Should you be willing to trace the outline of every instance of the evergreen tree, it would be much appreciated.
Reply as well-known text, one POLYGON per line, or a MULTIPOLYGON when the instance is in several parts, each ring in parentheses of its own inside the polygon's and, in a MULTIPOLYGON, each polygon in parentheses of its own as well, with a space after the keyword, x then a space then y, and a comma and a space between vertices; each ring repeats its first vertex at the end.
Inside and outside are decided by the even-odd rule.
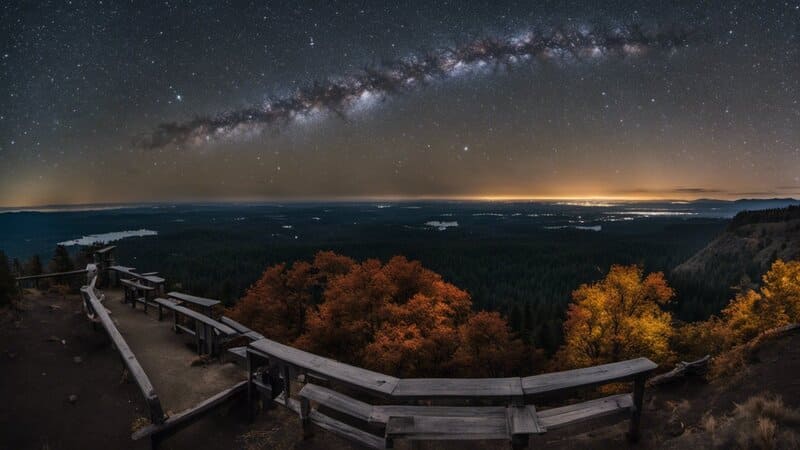
POLYGON ((37 253, 31 257, 31 258, 26 265, 25 271, 27 275, 39 275, 43 273, 43 269, 40 257, 37 253))
POLYGON ((11 272, 6 255, 3 251, 0 251, 0 306, 4 306, 10 304, 16 293, 16 281, 11 272))
POLYGON ((58 245, 55 250, 54 255, 50 263, 50 271, 54 273, 70 271, 74 269, 74 265, 66 248, 62 245, 58 245))
POLYGON ((12 261, 11 270, 15 277, 17 277, 22 276, 23 272, 23 268, 21 263, 18 258, 14 257, 12 261))

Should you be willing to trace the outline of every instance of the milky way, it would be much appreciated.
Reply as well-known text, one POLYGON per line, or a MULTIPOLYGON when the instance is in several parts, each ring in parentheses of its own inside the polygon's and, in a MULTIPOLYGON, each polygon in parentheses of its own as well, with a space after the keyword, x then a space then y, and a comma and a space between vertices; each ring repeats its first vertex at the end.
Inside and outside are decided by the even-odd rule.
POLYGON ((198 117, 186 122, 162 123, 150 134, 138 140, 141 147, 158 148, 170 145, 198 145, 210 142, 252 137, 269 128, 304 121, 321 114, 331 113, 344 118, 391 96, 419 88, 432 82, 537 60, 548 61, 579 62, 612 57, 620 58, 640 56, 651 51, 662 50, 672 51, 688 44, 689 31, 673 27, 646 29, 637 25, 607 29, 594 29, 588 26, 529 31, 507 38, 485 37, 454 48, 443 48, 424 55, 414 55, 343 77, 331 78, 299 90, 294 94, 274 100, 268 100, 259 106, 224 112, 214 116, 198 117))

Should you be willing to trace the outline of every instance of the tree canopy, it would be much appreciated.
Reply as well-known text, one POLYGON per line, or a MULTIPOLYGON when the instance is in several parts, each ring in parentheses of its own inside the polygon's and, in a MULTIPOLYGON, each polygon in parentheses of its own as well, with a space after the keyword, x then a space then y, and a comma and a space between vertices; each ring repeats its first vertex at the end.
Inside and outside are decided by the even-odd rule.
POLYGON ((74 265, 70 255, 66 248, 62 245, 57 245, 55 249, 53 257, 50 263, 50 271, 54 273, 70 271, 74 269, 74 265))
POLYGON ((332 252, 319 252, 311 262, 298 261, 289 266, 281 264, 270 267, 230 312, 231 316, 270 338, 343 361, 388 373, 405 376, 421 375, 430 376, 453 374, 476 375, 503 375, 517 370, 526 359, 526 346, 512 334, 506 321, 498 313, 474 313, 468 293, 443 280, 441 276, 404 257, 396 256, 384 263, 373 258, 360 263, 332 252))
POLYGON ((600 364, 644 356, 660 363, 671 357, 670 338, 672 334, 671 315, 661 308, 673 298, 674 293, 660 272, 643 275, 643 269, 635 265, 629 266, 613 265, 604 279, 594 283, 582 285, 572 293, 573 302, 568 310, 564 328, 564 344, 556 355, 557 365, 570 368, 600 364))

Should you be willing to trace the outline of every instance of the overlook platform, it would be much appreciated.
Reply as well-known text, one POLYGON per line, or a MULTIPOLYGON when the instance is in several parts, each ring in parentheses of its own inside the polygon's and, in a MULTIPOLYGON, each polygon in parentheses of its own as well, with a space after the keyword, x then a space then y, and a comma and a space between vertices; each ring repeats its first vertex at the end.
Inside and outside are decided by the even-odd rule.
POLYGON ((146 316, 141 308, 133 309, 127 304, 123 304, 124 292, 118 289, 109 289, 104 291, 105 297, 104 306, 111 312, 120 332, 128 343, 151 380, 158 394, 165 411, 179 412, 191 407, 211 396, 232 386, 241 381, 246 380, 246 375, 239 367, 232 363, 223 364, 191 365, 198 357, 192 341, 183 335, 177 335, 173 332, 170 320, 158 321, 157 312, 152 308, 146 316))

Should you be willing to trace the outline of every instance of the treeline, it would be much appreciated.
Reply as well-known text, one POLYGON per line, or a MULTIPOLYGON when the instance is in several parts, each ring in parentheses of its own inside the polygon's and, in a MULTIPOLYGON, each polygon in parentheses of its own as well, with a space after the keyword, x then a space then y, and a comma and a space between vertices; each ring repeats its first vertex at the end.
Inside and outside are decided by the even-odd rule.
POLYGON ((737 214, 731 221, 728 227, 728 231, 733 231, 742 226, 755 223, 774 222, 781 222, 800 219, 800 205, 791 205, 784 208, 775 208, 753 211, 743 211, 737 214))
MULTIPOLYGON (((700 249, 726 225, 722 220, 692 220, 682 221, 655 219, 631 224, 618 224, 599 233, 565 229, 544 231, 511 225, 474 231, 467 228, 440 233, 394 226, 330 227, 321 235, 303 234, 302 239, 268 236, 258 224, 242 223, 234 233, 228 225, 211 225, 162 234, 154 238, 121 240, 117 243, 116 258, 119 263, 145 271, 157 271, 166 278, 169 288, 222 300, 227 305, 233 305, 262 274, 266 266, 312 259, 319 250, 330 250, 360 261, 371 258, 387 261, 395 255, 404 255, 441 275, 443 279, 468 292, 475 309, 499 312, 507 318, 512 329, 524 342, 551 354, 562 344, 562 325, 573 290, 579 285, 601 278, 613 264, 637 264, 647 271, 669 271, 700 249)), ((684 320, 700 320, 719 310, 723 303, 709 308, 701 295, 686 300, 678 287, 679 298, 671 304, 676 316, 684 320)), ((36 257, 24 262, 16 262, 16 273, 30 275, 52 270, 50 259, 36 257)), ((72 255, 74 267, 83 267, 92 249, 84 248, 72 255)), ((722 285, 720 299, 728 298, 730 284, 722 285)))
MULTIPOLYGON (((56 246, 50 258, 45 265, 38 253, 30 257, 27 261, 23 262, 16 258, 9 260, 0 249, 4 262, 0 260, 0 272, 5 267, 14 287, 9 295, 16 296, 16 277, 41 275, 51 273, 67 272, 85 267, 89 263, 93 261, 93 252, 101 245, 97 245, 80 247, 78 251, 72 254, 65 247, 60 245, 56 246)), ((36 284, 41 288, 47 288, 54 284, 60 284, 66 290, 78 288, 82 283, 81 279, 73 277, 67 280, 59 280, 43 279, 36 284)))
POLYGON ((564 326, 565 341, 550 364, 558 368, 580 367, 645 356, 661 364, 667 364, 713 355, 709 376, 713 378, 732 374, 740 370, 746 359, 742 346, 772 331, 791 324, 800 323, 800 262, 776 260, 753 288, 743 289, 733 297, 721 312, 703 321, 687 323, 676 320, 666 307, 675 299, 675 292, 660 273, 652 273, 645 276, 641 268, 634 266, 613 266, 605 278, 595 283, 581 285, 574 293, 564 326))
POLYGON ((21 262, 18 258, 14 258, 10 261, 9 266, 11 272, 15 277, 40 275, 48 273, 53 273, 66 272, 78 269, 83 268, 89 263, 93 261, 93 252, 101 246, 97 244, 92 246, 81 246, 76 254, 71 254, 66 247, 58 244, 55 248, 53 254, 46 265, 43 264, 40 255, 36 254, 32 256, 25 262, 21 262))
POLYGON ((727 352, 769 330, 800 321, 800 261, 776 261, 762 278, 760 285, 737 294, 720 313, 704 321, 687 323, 676 320, 668 308, 677 295, 661 272, 646 273, 639 265, 613 265, 601 280, 582 284, 573 291, 562 330, 563 342, 548 362, 541 351, 512 332, 504 316, 475 310, 468 293, 451 284, 416 261, 397 256, 384 263, 374 259, 361 262, 330 252, 319 252, 312 260, 271 266, 227 314, 272 339, 367 368, 400 376, 507 376, 538 371, 577 368, 646 356, 663 365, 711 354, 717 356, 712 363, 712 377, 729 373, 738 363, 727 352))
MULTIPOLYGON (((379 227, 345 228, 317 236, 306 234, 299 240, 271 237, 258 230, 246 228, 235 233, 225 228, 202 228, 162 234, 156 238, 124 240, 117 243, 117 261, 144 271, 159 271, 173 288, 221 300, 232 306, 260 276, 264 268, 276 264, 312 259, 319 250, 329 250, 359 260, 374 258, 387 262, 393 255, 404 255, 441 275, 443 279, 467 291, 476 309, 499 312, 508 318, 513 329, 525 342, 552 353, 561 344, 561 327, 571 293, 578 285, 598 279, 615 263, 638 264, 648 271, 668 271, 694 254, 726 225, 721 221, 688 221, 680 223, 655 220, 626 226, 621 231, 609 230, 598 233, 575 230, 531 231, 527 229, 499 228, 478 235, 466 229, 435 234, 396 227, 379 227)), ((687 320, 702 319, 707 316, 681 317, 687 320)))

